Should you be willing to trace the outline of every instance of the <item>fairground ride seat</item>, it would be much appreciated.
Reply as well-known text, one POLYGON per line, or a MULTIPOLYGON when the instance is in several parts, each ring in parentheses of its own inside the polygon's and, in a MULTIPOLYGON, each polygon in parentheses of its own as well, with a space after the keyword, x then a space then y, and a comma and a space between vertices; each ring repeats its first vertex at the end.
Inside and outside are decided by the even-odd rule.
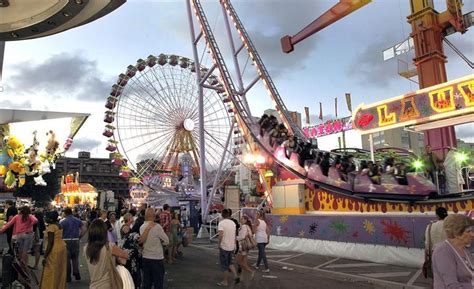
POLYGON ((308 175, 307 173, 308 178, 317 181, 327 183, 327 179, 328 177, 324 175, 321 168, 318 164, 314 163, 313 162, 310 166, 309 164, 308 175))

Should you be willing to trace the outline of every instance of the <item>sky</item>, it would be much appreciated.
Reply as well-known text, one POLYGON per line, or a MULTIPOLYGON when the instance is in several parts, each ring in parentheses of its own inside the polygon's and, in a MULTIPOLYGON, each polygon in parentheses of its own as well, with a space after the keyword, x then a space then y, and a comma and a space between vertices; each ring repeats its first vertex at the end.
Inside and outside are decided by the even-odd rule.
MULTIPOLYGON (((0 95, 0 107, 91 113, 91 117, 78 134, 68 156, 75 157, 80 150, 87 150, 97 157, 107 157, 106 138, 102 136, 104 107, 105 101, 119 73, 124 72, 129 64, 135 64, 138 58, 145 58, 151 54, 174 54, 193 58, 185 0, 129 0, 116 11, 92 23, 58 34, 44 38, 6 43, 3 83, 4 88, 0 95)), ((314 1, 308 0, 233 0, 233 5, 256 47, 288 109, 298 111, 304 115, 304 107, 309 107, 314 125, 322 101, 325 120, 334 116, 334 98, 338 97, 339 116, 349 115, 343 96, 348 92, 352 94, 353 108, 362 103, 368 104, 416 90, 418 85, 397 75, 397 59, 383 62, 382 51, 407 38, 411 30, 406 18, 410 13, 409 0, 381 0, 375 1, 299 43, 291 54, 282 53, 279 39, 286 34, 293 35, 337 2, 333 0, 314 1)), ((229 45, 225 35, 222 14, 217 0, 204 0, 203 4, 206 10, 210 25, 214 28, 222 50, 226 55, 227 66, 233 68, 229 53, 229 45)), ((13 132, 28 142, 33 130, 39 130, 41 135, 54 126, 60 139, 64 139, 68 132, 64 120, 55 123, 15 125, 13 132)), ((472 74, 473 70, 448 47, 444 48, 449 61, 446 65, 449 80, 472 74)), ((474 59, 474 27, 463 35, 457 33, 449 36, 449 40, 470 59, 474 59)), ((253 115, 258 116, 271 106, 270 99, 260 87, 248 96, 253 115)), ((468 141, 474 141, 474 123, 457 127, 458 137, 468 141)), ((248 84, 255 72, 254 67, 246 62, 247 55, 240 54, 241 66, 245 72, 244 79, 248 84)), ((474 10, 474 1, 465 1, 464 13, 474 10)), ((444 1, 434 1, 438 11, 445 11, 444 1)), ((412 53, 399 57, 407 63, 411 63, 412 53)), ((209 67, 210 60, 204 52, 203 64, 209 67)))

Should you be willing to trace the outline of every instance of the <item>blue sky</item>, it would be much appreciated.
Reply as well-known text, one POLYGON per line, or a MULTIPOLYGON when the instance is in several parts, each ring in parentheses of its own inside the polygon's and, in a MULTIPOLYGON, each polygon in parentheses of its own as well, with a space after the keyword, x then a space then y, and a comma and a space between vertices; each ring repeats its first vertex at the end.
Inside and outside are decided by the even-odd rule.
MULTIPOLYGON (((129 64, 134 64, 138 58, 145 58, 151 54, 175 54, 192 58, 192 53, 184 0, 168 1, 130 0, 115 12, 87 25, 51 37, 6 43, 3 85, 5 89, 0 94, 0 107, 12 107, 30 109, 42 109, 90 112, 92 116, 79 134, 73 150, 88 149, 98 156, 106 156, 105 140, 102 136, 104 104, 109 91, 118 74, 124 71, 129 64)), ((405 19, 409 14, 409 0, 377 0, 297 45, 293 53, 284 55, 281 51, 279 40, 282 35, 294 34, 338 1, 266 0, 240 1, 234 0, 233 4, 267 67, 287 107, 303 113, 305 105, 310 107, 311 114, 319 114, 319 102, 323 102, 324 115, 334 114, 334 97, 339 97, 339 116, 349 115, 344 100, 344 93, 349 92, 353 95, 353 108, 362 102, 367 104, 418 89, 417 85, 397 75, 397 60, 383 61, 381 51, 408 37, 411 28, 405 19)), ((207 9, 209 22, 216 28, 216 34, 221 40, 223 50, 228 51, 227 40, 223 38, 223 18, 216 1, 202 1, 207 9)), ((447 70, 449 80, 474 73, 448 46, 444 48, 448 57, 447 70)), ((470 59, 474 59, 473 26, 468 33, 451 35, 449 39, 470 59)), ((259 115, 270 106, 269 98, 259 92, 248 96, 254 115, 259 115)), ((460 128, 459 136, 473 140, 474 123, 460 128)), ((474 1, 465 1, 464 13, 474 10, 474 1)), ((445 11, 444 1, 434 1, 438 11, 445 11)), ((400 58, 411 64, 412 53, 400 58)), ((246 79, 250 79, 253 67, 248 65, 246 79)), ((228 66, 233 67, 229 60, 228 66)))

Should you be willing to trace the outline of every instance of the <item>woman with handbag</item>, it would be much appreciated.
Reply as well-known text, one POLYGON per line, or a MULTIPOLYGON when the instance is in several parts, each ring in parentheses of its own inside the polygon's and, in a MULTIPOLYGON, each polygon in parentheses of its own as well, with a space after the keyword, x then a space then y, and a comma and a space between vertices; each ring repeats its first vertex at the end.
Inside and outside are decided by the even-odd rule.
POLYGON ((90 224, 89 229, 88 242, 85 248, 84 253, 90 276, 90 289, 121 289, 125 287, 115 267, 114 256, 123 259, 129 259, 128 252, 118 247, 108 243, 107 232, 108 234, 107 225, 100 219, 96 219, 90 224))
POLYGON ((254 228, 258 251, 258 257, 257 262, 254 267, 258 270, 261 262, 263 261, 265 268, 262 272, 266 273, 270 272, 268 265, 268 262, 266 256, 265 248, 269 241, 269 236, 270 238, 269 231, 270 233, 269 227, 265 219, 265 213, 260 210, 257 213, 257 218, 254 224, 254 228))
POLYGON ((252 280, 255 272, 251 268, 248 262, 248 256, 249 250, 255 248, 256 244, 255 240, 253 238, 252 224, 250 218, 246 215, 242 215, 240 221, 241 224, 238 235, 237 234, 236 239, 239 243, 239 250, 236 256, 236 260, 240 267, 246 271, 250 273, 252 280))

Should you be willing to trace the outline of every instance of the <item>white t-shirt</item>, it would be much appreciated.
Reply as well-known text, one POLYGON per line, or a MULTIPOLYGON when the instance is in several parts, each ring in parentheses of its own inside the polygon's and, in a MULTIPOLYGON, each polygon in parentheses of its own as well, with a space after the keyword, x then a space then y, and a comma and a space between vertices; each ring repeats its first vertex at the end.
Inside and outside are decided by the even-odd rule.
MULTIPOLYGON (((443 226, 444 222, 443 220, 439 220, 431 224, 431 232, 430 230, 431 236, 431 250, 437 245, 447 239, 447 236, 443 226)), ((425 249, 428 249, 428 243, 429 239, 428 232, 429 225, 428 225, 425 232, 425 249)))
POLYGON ((218 225, 218 229, 219 233, 223 230, 223 235, 222 240, 219 247, 226 251, 233 251, 235 250, 236 230, 236 226, 234 222, 232 220, 228 219, 222 219, 224 220, 220 221, 218 225))
MULTIPOLYGON (((146 240, 143 245, 143 252, 142 254, 143 258, 150 259, 160 260, 164 259, 163 252, 163 245, 168 245, 169 241, 168 237, 164 231, 160 224, 155 224, 153 228, 149 232, 146 240)), ((145 221, 143 225, 140 228, 140 234, 142 235, 150 222, 151 221, 145 221)))
POLYGON ((267 225, 265 221, 260 219, 259 221, 259 225, 257 226, 255 234, 255 238, 257 243, 268 243, 268 236, 266 231, 267 229, 267 225))

